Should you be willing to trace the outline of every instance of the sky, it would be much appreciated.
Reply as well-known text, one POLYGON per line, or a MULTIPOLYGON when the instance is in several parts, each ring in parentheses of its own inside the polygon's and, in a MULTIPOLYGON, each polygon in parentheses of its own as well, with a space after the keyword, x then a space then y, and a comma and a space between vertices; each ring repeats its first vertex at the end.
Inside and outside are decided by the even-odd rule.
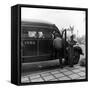
POLYGON ((74 34, 79 37, 80 36, 85 35, 85 12, 83 11, 67 10, 62 10, 58 9, 60 10, 54 9, 49 9, 35 8, 28 8, 22 7, 21 10, 21 20, 27 20, 28 21, 33 20, 37 20, 49 22, 55 24, 59 29, 60 30, 63 28, 69 28, 69 26, 74 26, 74 34), (77 33, 78 31, 78 35, 77 33))

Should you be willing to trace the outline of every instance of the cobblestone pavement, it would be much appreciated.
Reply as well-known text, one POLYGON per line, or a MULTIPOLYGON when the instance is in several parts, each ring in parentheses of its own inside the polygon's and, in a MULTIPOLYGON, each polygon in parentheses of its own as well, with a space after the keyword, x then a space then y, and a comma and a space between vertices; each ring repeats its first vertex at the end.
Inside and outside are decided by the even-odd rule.
POLYGON ((85 73, 86 69, 85 71, 85 67, 82 67, 78 65, 75 65, 73 68, 69 67, 65 67, 62 69, 58 68, 58 69, 49 70, 45 70, 41 72, 39 71, 33 74, 28 75, 24 76, 21 77, 21 82, 23 83, 34 82, 38 82, 51 81, 55 81, 68 80, 81 79, 85 79, 85 75, 86 77, 85 73))

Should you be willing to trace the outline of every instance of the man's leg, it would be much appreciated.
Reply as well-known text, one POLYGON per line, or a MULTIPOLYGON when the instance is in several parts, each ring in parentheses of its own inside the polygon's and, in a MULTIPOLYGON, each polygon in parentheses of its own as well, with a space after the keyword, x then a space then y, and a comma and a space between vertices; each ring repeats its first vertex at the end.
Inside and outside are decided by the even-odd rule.
POLYGON ((70 67, 73 67, 73 48, 71 48, 70 57, 70 67))
POLYGON ((60 68, 63 68, 62 58, 59 58, 60 68))
POLYGON ((56 47, 55 49, 55 60, 57 58, 57 54, 58 54, 56 47))
POLYGON ((70 65, 68 66, 73 67, 73 58, 71 56, 70 61, 70 65))
POLYGON ((63 68, 62 57, 62 50, 60 48, 59 53, 59 58, 60 68, 63 68))
POLYGON ((73 67, 72 62, 72 49, 73 48, 69 47, 68 52, 68 61, 69 67, 73 67))

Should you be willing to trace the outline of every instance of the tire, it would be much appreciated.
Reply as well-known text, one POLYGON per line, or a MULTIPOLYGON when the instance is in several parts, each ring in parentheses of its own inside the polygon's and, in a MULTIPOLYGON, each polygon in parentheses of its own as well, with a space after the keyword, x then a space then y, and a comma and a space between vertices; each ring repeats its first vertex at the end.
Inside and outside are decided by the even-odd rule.
POLYGON ((80 66, 81 66, 85 67, 86 65, 86 59, 84 57, 81 61, 80 59, 80 66))
POLYGON ((80 57, 80 56, 79 52, 74 52, 73 61, 73 65, 78 64, 80 57))

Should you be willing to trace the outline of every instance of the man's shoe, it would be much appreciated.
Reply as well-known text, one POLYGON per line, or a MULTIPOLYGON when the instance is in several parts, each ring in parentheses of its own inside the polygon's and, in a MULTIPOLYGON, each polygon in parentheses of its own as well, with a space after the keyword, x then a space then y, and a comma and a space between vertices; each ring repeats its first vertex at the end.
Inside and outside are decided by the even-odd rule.
POLYGON ((73 65, 68 66, 71 67, 73 67, 73 65))
POLYGON ((63 68, 63 66, 60 66, 60 68, 63 68))

